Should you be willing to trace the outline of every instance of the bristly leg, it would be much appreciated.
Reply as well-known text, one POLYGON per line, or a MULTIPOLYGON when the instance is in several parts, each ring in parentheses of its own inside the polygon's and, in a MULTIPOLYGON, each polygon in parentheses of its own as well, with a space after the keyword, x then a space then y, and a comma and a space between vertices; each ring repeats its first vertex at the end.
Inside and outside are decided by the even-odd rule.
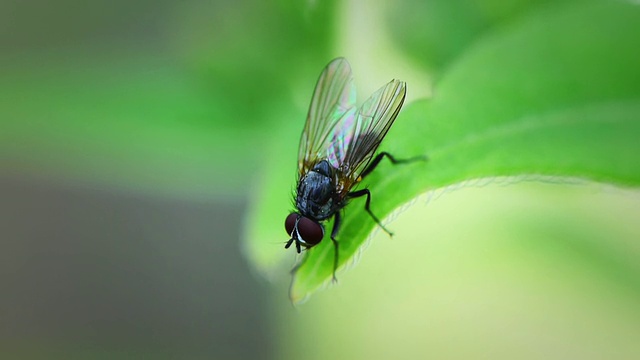
POLYGON ((418 161, 427 161, 429 157, 425 156, 419 156, 407 159, 397 159, 390 154, 386 152, 381 152, 373 159, 367 167, 359 176, 363 179, 375 169, 385 155, 394 165, 397 164, 408 163, 418 161))
MULTIPOLYGON (((397 159, 387 152, 381 152, 375 157, 360 175, 361 180, 368 175, 376 168, 384 157, 387 157, 394 165, 397 164, 408 163, 418 161, 428 161, 428 156, 419 156, 407 159, 397 159)), ((365 209, 378 225, 387 233, 391 236, 394 234, 383 226, 378 217, 374 215, 370 208, 371 192, 367 189, 363 189, 357 191, 348 193, 348 197, 355 198, 367 195, 365 206, 365 209)))
MULTIPOLYGON (((420 156, 407 159, 397 159, 387 152, 381 152, 372 160, 365 170, 361 173, 360 177, 364 178, 373 171, 384 157, 386 157, 394 164, 408 163, 416 161, 425 161, 429 158, 425 156, 420 156)), ((330 238, 334 246, 334 261, 332 281, 335 283, 337 282, 336 272, 338 267, 339 257, 339 245, 336 239, 340 228, 341 218, 339 210, 334 216, 334 223, 330 238)), ((375 214, 370 210, 371 194, 368 189, 363 189, 358 191, 347 193, 348 198, 357 198, 366 195, 365 209, 373 219, 389 236, 394 236, 381 222, 375 214)))
POLYGON ((394 236, 393 235, 389 230, 384 227, 380 221, 377 216, 374 215, 370 208, 371 192, 367 189, 363 189, 354 192, 348 193, 348 197, 351 198, 355 198, 363 196, 367 195, 366 196, 365 209, 374 220, 377 224, 379 226, 390 236, 394 236))

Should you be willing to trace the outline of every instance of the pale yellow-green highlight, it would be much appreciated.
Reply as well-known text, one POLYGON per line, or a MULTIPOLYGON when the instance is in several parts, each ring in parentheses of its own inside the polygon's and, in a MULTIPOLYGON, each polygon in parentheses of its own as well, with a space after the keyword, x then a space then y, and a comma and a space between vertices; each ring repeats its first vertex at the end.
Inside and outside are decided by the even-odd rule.
POLYGON ((274 335, 280 342, 278 358, 332 359, 437 359, 573 359, 640 358, 640 266, 637 260, 640 253, 640 192, 613 188, 600 184, 572 185, 522 183, 504 186, 469 187, 446 193, 426 204, 417 203, 388 226, 397 234, 392 240, 380 231, 357 266, 340 277, 340 284, 318 294, 296 309, 289 304, 283 291, 273 293, 279 327, 274 335))

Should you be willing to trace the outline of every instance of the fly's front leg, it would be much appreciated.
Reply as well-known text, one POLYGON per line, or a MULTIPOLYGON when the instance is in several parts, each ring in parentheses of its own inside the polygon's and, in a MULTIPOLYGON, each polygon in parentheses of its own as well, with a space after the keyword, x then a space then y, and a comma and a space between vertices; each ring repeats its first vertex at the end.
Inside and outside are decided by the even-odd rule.
MULTIPOLYGON (((367 195, 366 196, 365 209, 374 220, 385 232, 389 234, 389 236, 394 236, 391 232, 383 226, 379 219, 374 215, 370 208, 371 192, 367 189, 363 189, 353 192, 347 194, 348 198, 356 198, 367 195)), ((382 155, 387 153, 381 153, 382 155)))
POLYGON ((416 161, 426 161, 428 158, 425 156, 419 156, 407 159, 396 159, 390 154, 386 152, 381 152, 373 159, 364 171, 360 174, 360 178, 364 178, 374 170, 380 162, 385 155, 393 164, 409 163, 416 161))
POLYGON ((341 220, 339 211, 334 214, 334 223, 333 228, 331 234, 331 239, 333 243, 335 251, 334 253, 334 257, 333 276, 332 280, 334 283, 337 282, 336 273, 338 264, 339 256, 339 246, 336 237, 339 231, 340 222, 341 220))

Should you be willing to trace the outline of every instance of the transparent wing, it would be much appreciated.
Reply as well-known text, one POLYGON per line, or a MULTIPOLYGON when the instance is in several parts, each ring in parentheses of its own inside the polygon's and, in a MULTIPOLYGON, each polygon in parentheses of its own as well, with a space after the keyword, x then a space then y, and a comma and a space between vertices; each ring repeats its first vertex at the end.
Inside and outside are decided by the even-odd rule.
POLYGON ((341 152, 342 156, 340 160, 341 166, 339 167, 346 176, 353 181, 357 181, 360 174, 366 167, 396 118, 403 104, 406 93, 406 83, 398 80, 393 80, 373 94, 356 112, 354 121, 352 126, 344 126, 343 131, 347 132, 335 138, 345 139, 343 146, 346 145, 345 150, 341 152))
POLYGON ((344 58, 337 58, 330 62, 322 72, 316 86, 312 99, 305 126, 300 140, 298 161, 300 174, 306 173, 319 159, 327 156, 327 150, 331 145, 332 135, 337 124, 349 113, 355 113, 355 99, 356 95, 350 65, 344 58))
POLYGON ((338 123, 333 127, 330 144, 326 150, 326 157, 334 168, 340 168, 342 165, 350 145, 353 139, 353 130, 356 123, 357 109, 354 107, 342 116, 338 123))

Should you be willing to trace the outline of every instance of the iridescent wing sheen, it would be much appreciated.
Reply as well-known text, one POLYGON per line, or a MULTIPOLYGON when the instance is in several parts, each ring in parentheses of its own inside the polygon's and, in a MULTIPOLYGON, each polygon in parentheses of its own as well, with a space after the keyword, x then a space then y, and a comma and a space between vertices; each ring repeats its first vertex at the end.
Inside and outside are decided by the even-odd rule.
POLYGON ((343 58, 337 58, 330 62, 322 72, 318 81, 313 95, 304 129, 300 141, 298 161, 299 165, 299 174, 303 174, 309 171, 319 160, 327 157, 327 149, 331 146, 332 136, 338 122, 346 116, 355 112, 355 88, 349 63, 343 58))
POLYGON ((326 152, 326 157, 330 164, 335 168, 340 168, 347 153, 350 144, 353 138, 352 135, 352 131, 356 123, 357 108, 352 108, 344 115, 334 127, 331 136, 330 146, 327 147, 326 152))
MULTIPOLYGON (((398 80, 393 80, 373 94, 356 112, 353 119, 345 118, 344 125, 335 128, 341 132, 334 137, 333 151, 341 157, 337 160, 340 164, 339 168, 344 176, 352 183, 359 181, 359 176, 371 160, 376 150, 395 120, 403 104, 406 93, 406 83, 398 80), (347 125, 350 120, 352 124, 347 125)), ((349 185, 344 190, 348 191, 349 185)))

